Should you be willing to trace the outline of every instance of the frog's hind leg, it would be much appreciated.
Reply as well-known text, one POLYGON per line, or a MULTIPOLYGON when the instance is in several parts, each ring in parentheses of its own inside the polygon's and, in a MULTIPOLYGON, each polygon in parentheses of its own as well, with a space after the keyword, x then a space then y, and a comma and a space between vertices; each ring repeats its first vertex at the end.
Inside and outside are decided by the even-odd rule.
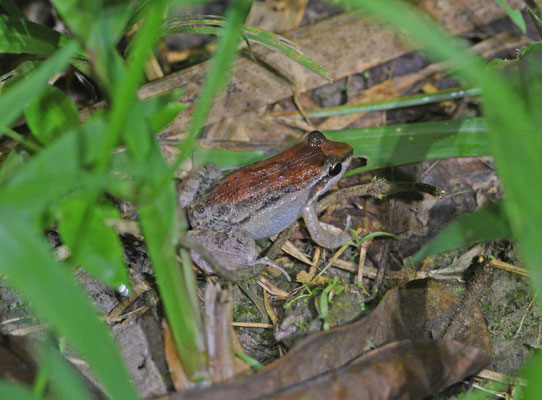
MULTIPOLYGON (((237 228, 231 228, 230 230, 223 232, 200 230, 187 231, 187 236, 206 249, 220 262, 223 268, 230 270, 241 269, 245 269, 253 266, 258 256, 259 250, 253 238, 244 230, 237 228)), ((211 265, 207 262, 196 251, 191 251, 191 255, 195 263, 201 268, 208 273, 215 273, 211 265)))

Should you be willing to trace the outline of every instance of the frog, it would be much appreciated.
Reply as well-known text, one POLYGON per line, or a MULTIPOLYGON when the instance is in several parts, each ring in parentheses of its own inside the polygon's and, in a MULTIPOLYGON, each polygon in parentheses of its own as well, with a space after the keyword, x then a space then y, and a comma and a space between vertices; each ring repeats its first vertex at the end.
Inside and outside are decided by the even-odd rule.
MULTIPOLYGON (((312 240, 324 248, 333 249, 352 239, 346 229, 338 234, 331 233, 320 224, 316 209, 317 200, 340 180, 351 163, 354 149, 346 143, 329 140, 319 131, 311 131, 303 141, 268 159, 251 164, 224 175, 218 166, 210 163, 191 173, 178 186, 178 202, 180 207, 187 207, 188 218, 192 229, 187 232, 187 237, 207 250, 226 270, 242 270, 262 263, 280 269, 289 278, 287 273, 265 257, 258 258, 260 250, 256 243, 257 240, 266 239, 284 230, 302 216, 312 240)), ((216 272, 196 251, 191 250, 191 257, 197 265, 210 275, 216 272)))

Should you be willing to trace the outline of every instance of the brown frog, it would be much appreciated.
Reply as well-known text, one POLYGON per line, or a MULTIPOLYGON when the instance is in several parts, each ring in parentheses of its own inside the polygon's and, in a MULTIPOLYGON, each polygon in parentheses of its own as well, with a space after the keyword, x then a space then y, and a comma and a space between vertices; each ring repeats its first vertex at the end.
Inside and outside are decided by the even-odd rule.
MULTIPOLYGON (((324 248, 336 248, 351 238, 345 232, 335 235, 324 229, 319 223, 315 208, 319 196, 327 191, 340 180, 351 162, 353 150, 349 144, 328 140, 320 131, 313 131, 307 136, 306 140, 269 159, 251 164, 222 177, 220 169, 211 163, 188 177, 181 186, 179 201, 181 207, 189 206, 188 214, 192 229, 186 235, 210 252, 226 269, 233 270, 246 268, 259 264, 275 265, 265 257, 258 259, 259 249, 254 240, 267 238, 284 230, 302 215, 312 239, 324 248)), ((196 253, 191 251, 194 262, 211 274, 213 269, 196 253)))

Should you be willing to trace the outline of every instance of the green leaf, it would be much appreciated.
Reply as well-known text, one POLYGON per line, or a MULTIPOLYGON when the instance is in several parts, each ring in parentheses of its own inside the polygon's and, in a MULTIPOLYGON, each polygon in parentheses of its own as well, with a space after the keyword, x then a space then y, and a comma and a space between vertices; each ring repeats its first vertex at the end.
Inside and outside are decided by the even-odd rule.
MULTIPOLYGON (((241 30, 243 37, 247 40, 259 43, 269 48, 274 49, 282 53, 292 60, 319 75, 323 78, 331 82, 331 79, 323 67, 311 58, 304 55, 301 51, 296 48, 295 43, 277 34, 254 27, 246 26, 242 26, 241 30)), ((220 17, 210 16, 189 16, 185 17, 176 17, 165 22, 162 28, 164 35, 176 33, 191 33, 221 35, 226 24, 226 20, 220 17)))
POLYGON ((79 115, 78 110, 74 103, 66 94, 56 87, 49 85, 40 97, 33 99, 24 110, 25 117, 32 132, 41 143, 46 145, 64 133, 79 125, 79 115))
POLYGON ((464 216, 453 222, 412 257, 412 262, 416 263, 421 261, 427 256, 451 250, 477 242, 507 238, 511 237, 512 233, 503 208, 501 204, 497 204, 485 208, 468 215, 464 216))
POLYGON ((117 289, 123 285, 129 288, 129 281, 120 240, 114 229, 109 224, 113 221, 117 221, 121 219, 119 212, 116 208, 108 204, 98 204, 87 216, 86 197, 79 196, 65 201, 61 206, 59 211, 61 216, 58 225, 58 229, 62 239, 68 246, 72 252, 76 264, 82 265, 84 269, 96 278, 117 289), (82 225, 85 230, 79 230, 82 225))
POLYGON ((47 321, 56 334, 66 336, 67 340, 86 361, 111 397, 115 399, 137 399, 138 395, 131 383, 130 378, 107 330, 97 319, 96 311, 89 303, 86 296, 80 290, 64 266, 56 262, 42 234, 41 228, 32 221, 6 208, 0 202, 0 254, 0 272, 6 276, 10 284, 28 300, 29 304, 39 317, 47 321))
POLYGON ((523 49, 518 60, 512 62, 508 62, 504 69, 505 75, 512 83, 514 87, 522 96, 525 101, 531 117, 539 127, 542 122, 542 99, 540 95, 542 88, 542 72, 540 68, 542 61, 542 43, 537 42, 529 45, 523 49))
POLYGON ((12 177, 20 168, 24 163, 27 158, 27 154, 23 151, 19 151, 18 149, 13 149, 2 162, 0 169, 0 187, 12 177))
POLYGON ((36 70, 42 63, 42 61, 27 61, 19 64, 17 67, 1 76, 0 77, 0 94, 4 93, 16 83, 18 82, 28 74, 36 70))
POLYGON ((523 399, 534 399, 539 398, 542 392, 542 381, 540 378, 540 373, 542 366, 542 354, 538 351, 534 353, 533 357, 523 369, 522 375, 528 382, 524 395, 523 399))
POLYGON ((3 110, 0 114, 0 133, 8 128, 11 123, 13 123, 22 111, 24 106, 28 104, 33 98, 40 96, 47 86, 49 78, 54 74, 63 70, 77 53, 79 49, 77 42, 72 41, 56 52, 33 73, 27 76, 26 79, 20 81, 0 97, 0 110, 3 110))
POLYGON ((130 1, 126 0, 102 1, 90 0, 52 0, 53 5, 71 31, 87 48, 92 57, 95 75, 99 78, 99 82, 106 93, 114 89, 113 85, 117 78, 123 75, 123 61, 117 51, 116 46, 125 29, 129 16, 128 12, 130 1))
POLYGON ((9 382, 11 383, 4 382, 0 382, 0 399, 21 400, 44 400, 44 398, 35 394, 27 387, 17 383, 9 382))
POLYGON ((72 191, 83 186, 84 182, 84 172, 80 167, 79 154, 73 150, 79 147, 81 138, 74 132, 65 135, 43 150, 23 165, 11 179, 0 189, 0 201, 5 209, 10 209, 17 213, 26 215, 30 218, 38 219, 48 206, 72 191))
POLYGON ((234 354, 253 369, 257 371, 258 370, 264 369, 264 365, 259 362, 259 361, 243 352, 238 350, 234 350, 234 354))
POLYGON ((106 48, 112 44, 116 44, 123 32, 125 25, 129 18, 128 9, 130 1, 126 0, 105 1, 87 0, 52 0, 53 4, 65 23, 76 36, 84 42, 90 42, 94 44, 99 44, 106 48))
POLYGON ((397 235, 386 232, 383 232, 377 231, 368 234, 361 239, 361 243, 374 238, 379 237, 387 237, 396 239, 398 238, 397 235))
POLYGON ((181 94, 183 90, 177 90, 172 93, 157 97, 153 97, 137 102, 132 106, 131 115, 126 122, 125 129, 121 132, 122 138, 131 156, 136 160, 145 160, 149 155, 152 143, 156 141, 155 134, 166 128, 179 113, 187 107, 183 104, 176 101, 181 94))
POLYGON ((164 192, 155 194, 154 198, 138 207, 141 224, 148 250, 156 276, 160 293, 176 345, 184 367, 190 376, 195 380, 202 379, 201 373, 206 363, 202 324, 199 309, 193 306, 194 302, 190 297, 195 295, 186 287, 195 287, 195 278, 192 271, 191 263, 183 265, 183 269, 190 272, 182 274, 177 262, 176 247, 178 226, 176 198, 173 183, 169 184, 164 192))
POLYGON ((49 371, 53 372, 51 375, 51 385, 54 392, 58 395, 60 399, 69 400, 75 399, 82 400, 91 398, 89 390, 83 381, 81 377, 75 370, 73 366, 65 359, 61 355, 53 346, 52 341, 47 341, 43 346, 41 357, 41 363, 40 368, 45 368, 49 371))
POLYGON ((60 33, 46 26, 35 23, 23 18, 15 17, 4 15, 0 15, 0 52, 5 53, 18 53, 41 54, 47 55, 52 54, 60 47, 64 46, 72 40, 69 36, 60 33))
POLYGON ((354 149, 354 156, 363 156, 368 158, 367 166, 356 171, 386 167, 427 160, 452 157, 460 157, 490 155, 491 151, 488 141, 488 131, 485 120, 481 118, 454 121, 443 121, 396 125, 368 128, 346 129, 338 131, 325 131, 326 136, 333 140, 348 142, 354 149))
POLYGON ((146 17, 140 30, 134 39, 129 55, 128 53, 127 67, 122 69, 122 78, 117 79, 111 89, 111 109, 109 115, 109 119, 106 130, 106 135, 99 148, 98 170, 104 170, 109 162, 111 152, 118 143, 120 137, 129 116, 131 107, 137 102, 136 92, 143 79, 143 68, 144 64, 152 53, 153 45, 157 40, 159 35, 159 28, 166 1, 156 1, 147 7, 146 17))
POLYGON ((456 100, 461 98, 480 95, 481 91, 477 88, 466 89, 460 88, 454 88, 432 93, 425 93, 388 100, 383 100, 358 104, 349 104, 333 107, 322 108, 304 112, 308 118, 319 118, 375 111, 387 110, 422 105, 451 100, 456 100))
MULTIPOLYGON (((354 157, 366 157, 368 161, 368 166, 347 172, 348 176, 362 171, 439 158, 481 156, 490 155, 491 149, 488 140, 488 128, 484 118, 474 118, 465 120, 416 123, 384 126, 378 127, 348 129, 324 132, 328 138, 349 143, 354 149, 354 157)), ((221 167, 241 166, 266 158, 262 152, 245 152, 208 148, 197 146, 194 152, 194 158, 200 163, 207 161, 211 161, 221 167)))
POLYGON ((523 33, 526 33, 526 24, 524 20, 520 9, 513 9, 503 0, 495 0, 505 11, 511 20, 520 28, 523 33))

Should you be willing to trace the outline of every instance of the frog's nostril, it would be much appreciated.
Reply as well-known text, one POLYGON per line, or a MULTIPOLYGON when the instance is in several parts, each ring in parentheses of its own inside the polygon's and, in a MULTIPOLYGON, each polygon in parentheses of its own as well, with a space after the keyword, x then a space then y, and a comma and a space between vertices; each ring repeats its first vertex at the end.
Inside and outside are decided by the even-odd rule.
POLYGON ((337 163, 337 164, 331 167, 328 174, 333 177, 336 176, 340 174, 342 169, 342 163, 337 163))

